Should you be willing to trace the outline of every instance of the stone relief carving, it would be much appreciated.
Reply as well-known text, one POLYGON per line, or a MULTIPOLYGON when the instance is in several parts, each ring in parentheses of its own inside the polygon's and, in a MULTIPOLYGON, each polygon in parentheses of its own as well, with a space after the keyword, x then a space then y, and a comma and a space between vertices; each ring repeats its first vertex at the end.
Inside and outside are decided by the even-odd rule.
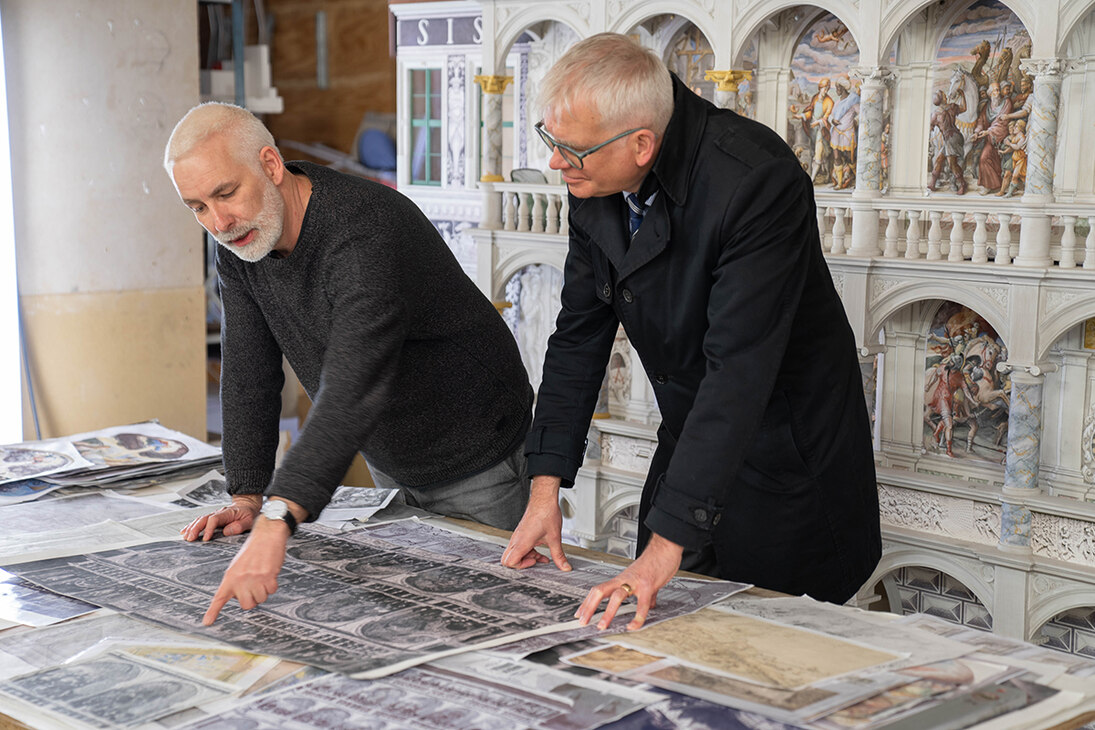
POLYGON ((555 320, 561 306, 559 295, 562 284, 562 273, 550 265, 536 264, 524 268, 512 277, 506 286, 506 298, 513 306, 503 311, 503 316, 514 333, 533 388, 538 389, 542 376, 542 372, 548 337, 553 329, 555 320))
POLYGON ((465 173, 465 118, 466 60, 463 55, 450 55, 447 60, 447 76, 448 144, 447 185, 451 187, 463 186, 465 173))
POLYGON ((845 275, 840 273, 837 273, 832 275, 834 285, 840 298, 843 299, 844 295, 845 275))
POLYGON ((1034 513, 1032 517, 1031 536, 1031 546, 1035 555, 1071 562, 1095 565, 1095 524, 1053 515, 1034 513))
POLYGON ((881 520, 897 526, 938 532, 942 531, 943 510, 938 496, 921 493, 910 490, 880 486, 879 492, 881 520))
POLYGON ((1055 313, 1058 309, 1071 304, 1079 298, 1080 294, 1074 291, 1054 288, 1047 292, 1045 298, 1045 307, 1044 316, 1049 316, 1055 313))
POLYGON ((1067 584, 1061 581, 1042 574, 1036 574, 1032 580, 1032 586, 1034 593, 1040 596, 1056 592, 1067 584))
POLYGON ((895 279, 879 277, 872 280, 872 304, 877 303, 881 296, 891 289, 899 285, 902 281, 895 279))
POLYGON ((980 291, 981 291, 999 304, 1002 308, 1006 309, 1009 296, 1009 290, 1004 287, 980 287, 980 291))
POLYGON ((999 539, 999 535, 1001 520, 1001 515, 999 509, 992 505, 985 503, 976 503, 974 508, 975 514, 974 526, 977 532, 987 542, 995 541, 999 539))
POLYGON ((591 11, 590 3, 586 2, 579 3, 569 3, 568 7, 575 11, 582 20, 587 21, 589 20, 591 11))
POLYGON ((627 405, 630 399, 632 380, 631 353, 630 344, 621 326, 618 330, 611 352, 608 369, 608 403, 610 413, 618 412, 619 409, 627 405))
POLYGON ((647 471, 656 444, 652 442, 616 434, 604 433, 601 437, 602 452, 601 457, 604 465, 641 474, 647 471))
POLYGON ((995 544, 998 540, 1001 518, 999 508, 993 505, 884 485, 880 485, 879 492, 881 520, 886 524, 943 535, 981 544, 995 544))

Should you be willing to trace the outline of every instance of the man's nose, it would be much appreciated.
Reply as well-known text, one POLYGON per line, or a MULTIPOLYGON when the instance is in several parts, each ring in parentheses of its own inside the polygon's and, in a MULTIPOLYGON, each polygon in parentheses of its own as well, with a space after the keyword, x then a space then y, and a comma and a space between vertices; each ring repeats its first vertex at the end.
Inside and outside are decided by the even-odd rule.
POLYGON ((222 207, 216 206, 210 206, 211 216, 211 221, 216 231, 223 232, 231 230, 234 226, 235 220, 233 215, 222 207))
POLYGON ((562 154, 557 147, 554 147, 549 161, 549 168, 556 170, 560 170, 573 167, 562 154))

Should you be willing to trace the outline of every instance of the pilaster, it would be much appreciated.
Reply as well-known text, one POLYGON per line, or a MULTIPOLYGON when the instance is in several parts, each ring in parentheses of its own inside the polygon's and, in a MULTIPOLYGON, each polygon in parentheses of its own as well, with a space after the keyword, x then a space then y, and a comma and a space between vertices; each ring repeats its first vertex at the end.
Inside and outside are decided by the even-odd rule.
POLYGON ((883 181, 882 174, 882 139, 884 127, 883 111, 887 86, 896 77, 888 67, 862 67, 853 70, 853 74, 861 80, 859 121, 856 163, 856 181, 851 203, 852 217, 851 245, 848 250, 848 255, 875 256, 879 254, 879 216, 870 201, 879 196, 883 181))
POLYGON ((483 120, 485 140, 482 149, 482 165, 481 182, 503 182, 504 178, 501 173, 503 121, 502 106, 502 96, 507 85, 513 81, 513 76, 497 76, 476 75, 473 81, 482 88, 483 100, 483 120))

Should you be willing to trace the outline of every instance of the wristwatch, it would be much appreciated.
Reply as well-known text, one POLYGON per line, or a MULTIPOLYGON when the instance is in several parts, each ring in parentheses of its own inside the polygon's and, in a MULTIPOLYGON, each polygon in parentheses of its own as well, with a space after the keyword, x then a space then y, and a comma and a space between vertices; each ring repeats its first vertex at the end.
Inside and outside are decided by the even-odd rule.
POLYGON ((295 534, 298 524, 297 520, 291 512, 286 502, 279 500, 274 500, 266 499, 260 511, 260 514, 270 520, 281 520, 288 526, 291 536, 295 534))

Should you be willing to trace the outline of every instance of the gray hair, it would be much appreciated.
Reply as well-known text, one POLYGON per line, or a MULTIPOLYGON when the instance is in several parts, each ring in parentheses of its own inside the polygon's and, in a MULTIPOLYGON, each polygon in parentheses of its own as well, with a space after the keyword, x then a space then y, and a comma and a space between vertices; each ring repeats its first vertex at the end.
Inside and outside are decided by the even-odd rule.
POLYGON ((249 111, 236 105, 218 102, 207 102, 192 108, 176 125, 165 148, 164 167, 169 176, 176 161, 192 152, 194 148, 217 134, 229 135, 234 143, 230 147, 237 160, 255 168, 261 168, 259 153, 266 145, 277 151, 274 137, 260 120, 249 111))
POLYGON ((640 126, 650 129, 660 136, 664 133, 673 111, 673 87, 669 70, 656 54, 625 35, 613 33, 600 33, 576 43, 550 69, 543 80, 538 98, 539 109, 545 117, 561 111, 571 111, 575 103, 584 102, 600 117, 604 125, 626 127, 640 126))

